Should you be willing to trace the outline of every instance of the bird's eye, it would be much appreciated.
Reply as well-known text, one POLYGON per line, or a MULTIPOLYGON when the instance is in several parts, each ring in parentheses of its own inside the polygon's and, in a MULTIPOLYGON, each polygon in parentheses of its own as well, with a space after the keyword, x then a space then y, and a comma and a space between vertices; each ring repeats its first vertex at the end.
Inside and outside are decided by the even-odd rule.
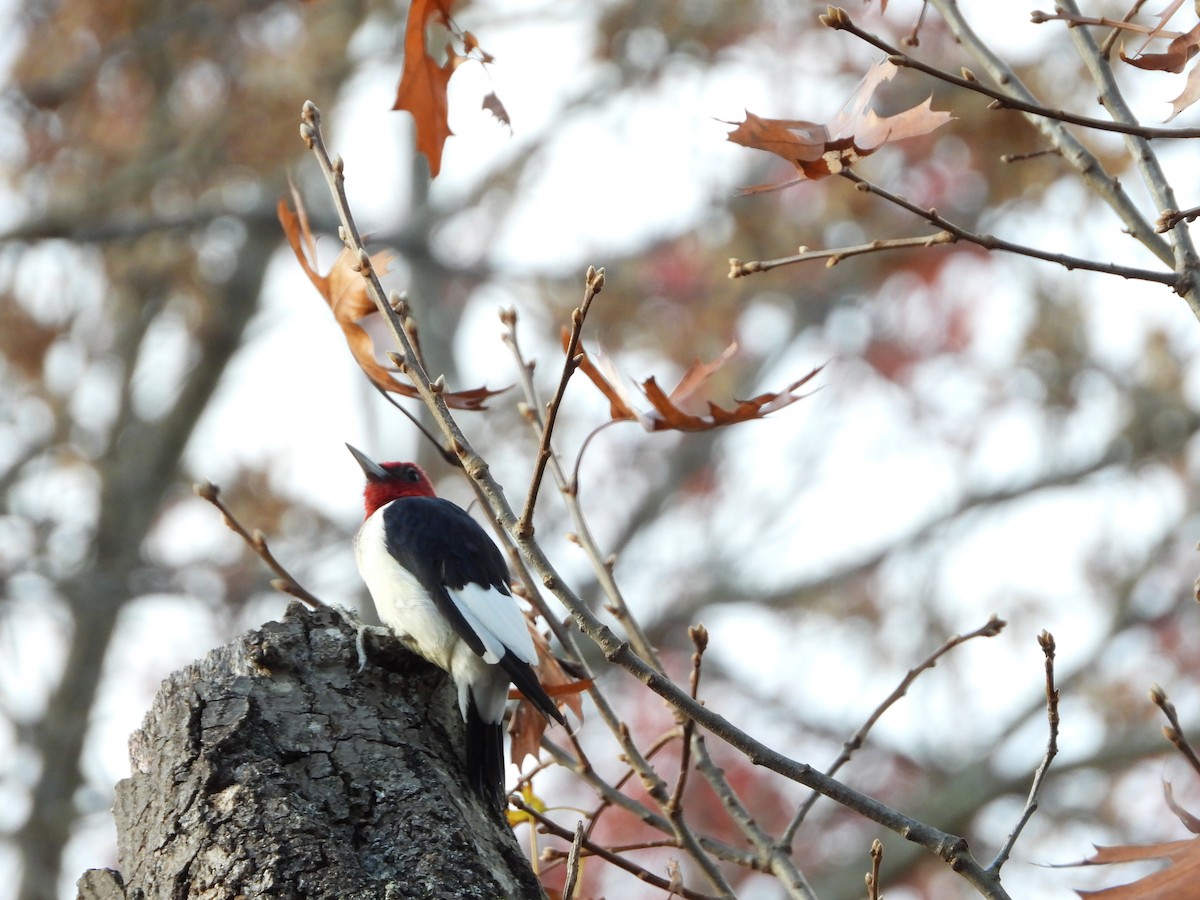
POLYGON ((403 471, 403 476, 407 481, 415 483, 420 481, 420 475, 415 468, 406 467, 403 471))

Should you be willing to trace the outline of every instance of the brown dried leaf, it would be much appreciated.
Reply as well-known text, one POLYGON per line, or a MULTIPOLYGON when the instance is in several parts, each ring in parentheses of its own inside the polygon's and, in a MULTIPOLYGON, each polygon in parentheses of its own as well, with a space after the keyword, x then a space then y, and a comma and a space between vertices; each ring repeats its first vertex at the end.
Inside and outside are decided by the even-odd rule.
POLYGON ((482 109, 490 113, 503 125, 509 128, 510 133, 512 128, 510 119, 506 109, 495 92, 491 92, 483 98, 482 105, 482 109))
MULTIPOLYGON (((814 180, 842 172, 886 143, 928 134, 953 118, 949 113, 931 110, 931 97, 917 106, 892 116, 879 117, 871 107, 875 92, 881 84, 893 78, 898 67, 884 59, 872 67, 838 114, 827 124, 798 120, 766 119, 747 111, 745 119, 727 136, 729 140, 751 148, 766 151, 789 161, 797 168, 800 180, 814 180)), ((743 190, 752 193, 773 189, 775 185, 759 185, 743 190)))
POLYGON ((729 344, 719 357, 708 363, 703 363, 697 358, 685 372, 679 383, 669 396, 672 403, 679 403, 689 397, 734 356, 739 348, 735 340, 729 344))
POLYGON ((1167 866, 1133 882, 1096 891, 1076 891, 1082 897, 1103 898, 1107 900, 1189 900, 1195 896, 1195 885, 1200 882, 1200 839, 1191 839, 1140 846, 1097 846, 1095 854, 1075 865, 1109 865, 1127 862, 1157 860, 1167 860, 1167 866))
MULTIPOLYGON (((281 198, 277 205, 277 215, 289 243, 301 267, 329 306, 355 360, 370 380, 382 390, 408 397, 419 397, 414 386, 397 381, 389 368, 378 362, 373 341, 369 334, 358 322, 379 311, 367 292, 366 280, 356 268, 356 259, 348 248, 344 248, 334 262, 328 274, 322 275, 317 268, 316 245, 301 198, 293 185, 292 196, 297 209, 294 213, 281 198)), ((442 396, 451 408, 475 410, 484 408, 487 399, 500 392, 483 387, 465 391, 444 392, 442 396)), ((372 266, 378 274, 386 272, 392 259, 391 253, 381 252, 370 256, 372 266)))
MULTIPOLYGON (((731 358, 738 348, 734 342, 717 359, 709 363, 694 362, 684 374, 679 383, 670 393, 664 392, 653 376, 641 383, 640 396, 602 351, 597 352, 595 361, 579 347, 582 358, 579 367, 610 401, 610 416, 615 421, 630 420, 639 422, 649 432, 669 430, 689 432, 700 432, 761 418, 806 396, 794 392, 814 377, 823 367, 817 367, 778 393, 764 393, 749 399, 739 401, 731 408, 720 407, 710 401, 706 402, 708 415, 696 415, 681 409, 679 404, 690 396, 731 358), (642 397, 650 402, 652 411, 644 411, 640 408, 642 397)), ((563 332, 564 348, 569 340, 569 333, 563 332)))
MULTIPOLYGON (((1108 865, 1135 861, 1166 860, 1167 866, 1133 882, 1097 891, 1076 891, 1082 897, 1096 897, 1108 900, 1189 900, 1196 895, 1195 885, 1200 882, 1200 837, 1186 840, 1145 845, 1096 846, 1096 854, 1074 865, 1108 865)), ((1170 783, 1164 781, 1164 792, 1168 805, 1192 833, 1200 832, 1200 819, 1181 807, 1174 799, 1170 783)))
POLYGON ((416 144, 418 151, 426 156, 432 178, 439 173, 445 140, 452 134, 448 122, 447 84, 462 58, 447 47, 447 61, 441 65, 429 54, 426 44, 426 27, 432 19, 449 28, 449 10, 452 0, 413 0, 410 6, 406 25, 404 62, 393 110, 406 110, 412 114, 416 128, 416 144))
POLYGON ((1173 39, 1164 53, 1142 54, 1132 57, 1127 57, 1122 49, 1119 57, 1128 64, 1144 70, 1165 71, 1173 73, 1181 73, 1190 59, 1200 50, 1200 23, 1191 30, 1173 39))
POLYGON ((1189 73, 1186 82, 1185 87, 1181 94, 1171 101, 1172 111, 1165 121, 1170 121, 1182 111, 1200 100, 1200 64, 1196 64, 1189 73))
POLYGON ((1185 827, 1194 834, 1200 834, 1200 817, 1196 816, 1178 804, 1174 797, 1171 783, 1164 781, 1164 791, 1165 799, 1169 807, 1176 815, 1185 827))

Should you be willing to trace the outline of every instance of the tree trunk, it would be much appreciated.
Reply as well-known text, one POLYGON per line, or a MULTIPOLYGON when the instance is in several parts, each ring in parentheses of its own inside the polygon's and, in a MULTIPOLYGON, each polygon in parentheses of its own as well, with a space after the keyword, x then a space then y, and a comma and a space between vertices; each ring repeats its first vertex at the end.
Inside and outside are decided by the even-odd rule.
POLYGON ((294 602, 282 619, 242 636, 165 680, 142 727, 130 740, 132 776, 117 785, 115 806, 120 874, 94 869, 79 879, 79 897, 212 898, 259 897, 286 898, 542 898, 540 887, 509 827, 472 794, 462 761, 463 727, 449 678, 390 638, 365 634, 366 665, 359 673, 354 630, 333 610, 310 611, 294 602))

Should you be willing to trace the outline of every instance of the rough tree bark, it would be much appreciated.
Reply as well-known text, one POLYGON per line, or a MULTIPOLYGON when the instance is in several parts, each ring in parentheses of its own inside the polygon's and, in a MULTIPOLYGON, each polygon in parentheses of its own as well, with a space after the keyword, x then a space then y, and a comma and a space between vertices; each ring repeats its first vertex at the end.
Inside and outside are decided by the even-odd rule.
POLYGON ((120 873, 93 869, 79 879, 79 898, 335 898, 542 898, 542 891, 510 829, 473 796, 463 767, 463 726, 447 677, 390 638, 366 634, 367 665, 359 672, 354 630, 333 610, 312 611, 293 603, 283 618, 236 639, 164 681, 141 729, 130 738, 132 776, 117 785, 115 807, 120 873))

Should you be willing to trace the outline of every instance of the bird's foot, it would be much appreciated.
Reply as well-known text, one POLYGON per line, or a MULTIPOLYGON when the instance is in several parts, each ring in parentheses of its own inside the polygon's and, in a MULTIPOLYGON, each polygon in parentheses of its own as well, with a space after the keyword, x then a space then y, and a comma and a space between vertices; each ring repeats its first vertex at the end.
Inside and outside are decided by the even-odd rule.
POLYGON ((334 611, 341 617, 343 621, 355 633, 355 654, 358 662, 355 674, 360 674, 365 669, 368 659, 365 644, 365 637, 368 632, 382 636, 389 633, 386 627, 369 625, 361 621, 356 612, 342 606, 333 606, 334 611))

